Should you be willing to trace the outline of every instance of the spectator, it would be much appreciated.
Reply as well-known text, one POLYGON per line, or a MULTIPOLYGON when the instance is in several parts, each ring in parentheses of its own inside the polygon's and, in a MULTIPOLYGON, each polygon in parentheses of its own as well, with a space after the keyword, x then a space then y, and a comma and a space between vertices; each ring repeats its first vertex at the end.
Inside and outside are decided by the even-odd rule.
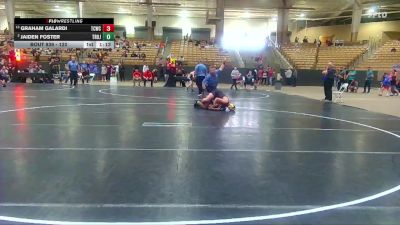
POLYGON ((323 78, 324 82, 325 101, 327 101, 331 102, 332 100, 332 89, 334 81, 334 77, 336 72, 332 63, 330 62, 329 62, 325 70, 322 72, 324 76, 323 78))
POLYGON ((158 73, 159 74, 157 69, 153 69, 152 72, 154 76, 154 83, 157 83, 158 79, 157 75, 158 77, 158 73))
POLYGON ((163 58, 161 57, 160 57, 157 63, 157 73, 158 71, 157 78, 160 79, 165 73, 164 69, 165 70, 163 58))
POLYGON ((296 35, 295 39, 295 43, 298 43, 299 41, 299 39, 296 35))
POLYGON ((317 43, 317 39, 314 40, 314 45, 318 44, 317 43))
POLYGON ((247 85, 252 85, 254 81, 254 78, 252 70, 249 70, 247 74, 245 75, 245 79, 244 86, 247 91, 247 85))
POLYGON ((337 90, 340 90, 340 88, 343 84, 348 82, 348 71, 345 67, 343 68, 342 69, 338 75, 339 82, 338 83, 337 90))
POLYGON ((121 63, 118 64, 119 70, 119 77, 121 82, 124 81, 125 81, 125 68, 123 64, 121 63))
POLYGON ((109 64, 106 66, 107 70, 106 77, 106 81, 110 81, 111 73, 112 75, 113 66, 110 64, 109 64))
POLYGON ((386 92, 386 97, 390 96, 389 95, 389 90, 391 86, 391 78, 389 74, 385 73, 384 73, 382 82, 380 91, 379 95, 381 96, 385 94, 383 93, 386 92))
POLYGON ((394 70, 391 75, 391 96, 393 95, 397 95, 398 97, 399 93, 399 90, 397 88, 397 72, 394 70))
MULTIPOLYGON (((143 73, 143 77, 144 87, 146 87, 147 80, 148 81, 152 82, 151 83, 151 87, 153 87, 154 75, 152 71, 148 69, 148 70, 143 73)), ((140 84, 139 85, 140 87, 140 84)))
POLYGON ((141 59, 145 60, 146 58, 146 54, 144 53, 141 54, 141 59))
POLYGON ((144 73, 149 70, 149 67, 147 65, 143 65, 142 72, 144 73))
POLYGON ((258 80, 259 79, 258 74, 258 70, 256 68, 252 71, 253 75, 253 86, 254 90, 257 90, 258 80))
POLYGON ((142 75, 138 68, 135 68, 135 69, 132 74, 133 81, 133 85, 134 87, 136 86, 136 82, 139 82, 139 88, 141 85, 142 75))
POLYGON ((177 65, 182 66, 184 61, 184 57, 183 56, 179 56, 181 57, 177 60, 177 65))
POLYGON ((35 57, 37 50, 35 48, 31 50, 31 53, 33 57, 35 57))
POLYGON ((81 79, 83 85, 86 78, 87 83, 89 83, 89 66, 84 60, 80 65, 80 71, 82 74, 82 76, 81 79))
POLYGON ((349 91, 353 93, 357 93, 358 89, 358 80, 357 82, 354 78, 354 80, 352 80, 349 86, 349 91))
POLYGON ((50 69, 50 73, 51 75, 58 74, 59 72, 59 64, 56 62, 55 62, 54 58, 51 58, 49 64, 50 69))
POLYGON ((176 73, 176 77, 179 77, 180 81, 180 86, 182 87, 186 87, 186 78, 184 69, 180 66, 178 66, 177 69, 176 73))
POLYGON ((371 68, 372 67, 368 67, 368 68, 367 72, 364 86, 364 90, 363 93, 370 93, 371 85, 372 82, 374 77, 374 74, 371 68), (368 87, 368 92, 366 92, 366 88, 368 87))
POLYGON ((304 36, 303 41, 303 43, 308 43, 308 39, 307 36, 304 36))
POLYGON ((91 78, 92 79, 98 74, 99 74, 97 65, 93 63, 93 59, 89 64, 88 66, 89 74, 89 78, 88 82, 91 78))
POLYGON ((116 64, 118 65, 113 66, 114 75, 116 78, 117 80, 119 77, 120 66, 119 68, 120 63, 116 64))
POLYGON ((391 50, 392 53, 396 53, 397 51, 397 50, 394 46, 391 50))
POLYGON ((262 77, 262 81, 261 84, 267 85, 268 74, 267 70, 264 70, 263 73, 262 77))
POLYGON ((8 71, 5 66, 0 66, 0 80, 2 87, 6 87, 7 83, 9 80, 8 71))
POLYGON ((298 73, 296 68, 294 67, 293 67, 292 82, 292 86, 295 87, 297 86, 297 81, 298 73))
POLYGON ((271 67, 269 67, 268 70, 268 85, 272 86, 273 85, 274 73, 274 69, 271 67))
POLYGON ((238 91, 237 85, 238 79, 242 78, 241 77, 241 74, 237 68, 238 67, 234 67, 234 68, 231 73, 232 83, 232 84, 230 89, 232 90, 234 86, 236 91, 237 89, 238 91))
POLYGON ((257 72, 258 81, 258 85, 262 85, 263 75, 264 71, 261 65, 260 65, 257 72))
POLYGON ((100 81, 105 82, 106 82, 107 68, 105 64, 103 64, 101 68, 101 78, 102 80, 100 81))
POLYGON ((287 85, 291 85, 292 75, 293 73, 290 67, 289 70, 288 68, 285 72, 286 82, 287 85))

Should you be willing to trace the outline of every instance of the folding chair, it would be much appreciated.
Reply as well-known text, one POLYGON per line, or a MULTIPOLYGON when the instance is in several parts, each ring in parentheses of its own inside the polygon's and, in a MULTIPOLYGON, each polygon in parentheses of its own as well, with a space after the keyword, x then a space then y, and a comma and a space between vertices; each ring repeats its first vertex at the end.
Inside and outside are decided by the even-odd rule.
POLYGON ((332 93, 334 97, 334 102, 342 103, 343 101, 343 94, 347 89, 349 85, 348 83, 343 83, 345 84, 342 84, 339 90, 340 91, 333 91, 332 93))

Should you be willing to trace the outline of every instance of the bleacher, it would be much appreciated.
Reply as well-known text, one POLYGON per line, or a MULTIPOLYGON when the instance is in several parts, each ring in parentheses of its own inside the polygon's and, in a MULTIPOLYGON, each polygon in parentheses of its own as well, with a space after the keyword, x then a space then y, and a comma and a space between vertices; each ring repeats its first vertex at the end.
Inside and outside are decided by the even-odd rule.
POLYGON ((329 62, 332 62, 337 68, 340 67, 347 67, 353 63, 357 58, 367 51, 367 48, 363 46, 344 46, 336 47, 333 46, 329 47, 320 47, 319 50, 317 62, 316 69, 324 69, 329 62))
POLYGON ((317 49, 314 45, 286 45, 281 48, 283 54, 290 62, 293 65, 298 69, 311 69, 314 67, 316 59, 317 49))
POLYGON ((400 41, 396 40, 391 40, 387 42, 381 47, 369 58, 357 66, 357 70, 367 70, 369 66, 370 67, 374 70, 381 71, 388 71, 394 66, 392 65, 399 64, 400 62, 400 41), (395 52, 391 52, 391 51, 394 47, 397 51, 395 52))
MULTIPOLYGON (((122 60, 125 65, 153 65, 156 63, 156 59, 158 55, 159 48, 154 46, 161 44, 160 43, 160 41, 146 41, 140 40, 142 41, 134 40, 129 40, 131 47, 129 54, 128 52, 128 57, 122 57, 122 60), (134 58, 129 55, 133 52, 131 51, 135 51, 135 53, 140 54, 145 53, 146 57, 143 61, 143 59, 134 58), (138 51, 133 45, 134 42, 137 42, 142 45, 145 44, 146 46, 141 47, 141 51, 138 51)), ((121 48, 119 52, 117 52, 115 48, 110 54, 109 52, 109 56, 104 59, 106 60, 110 59, 109 60, 113 62, 119 60, 119 59, 124 51, 121 48)))
POLYGON ((9 38, 10 37, 2 33, 0 33, 0 47, 4 48, 5 46, 6 48, 7 42, 7 41, 9 38))
POLYGON ((222 50, 217 47, 204 45, 202 48, 199 44, 197 47, 195 42, 190 42, 182 40, 176 42, 172 42, 171 53, 174 57, 178 58, 183 55, 184 59, 184 64, 188 66, 195 66, 200 59, 203 63, 210 64, 221 64, 225 59, 228 63, 232 62, 228 53, 222 50))
MULTIPOLYGON (((129 52, 127 52, 127 57, 123 57, 124 49, 120 48, 116 48, 111 51, 107 51, 103 50, 95 51, 88 49, 81 49, 82 53, 79 61, 86 60, 84 61, 89 62, 96 59, 95 57, 89 58, 87 56, 88 52, 93 55, 100 52, 104 55, 103 62, 106 63, 116 64, 122 62, 126 65, 154 65, 156 61, 158 54, 159 49, 155 46, 161 43, 158 41, 129 40, 130 44, 129 52), (144 53, 146 54, 146 58, 142 59, 131 57, 131 55, 134 51, 137 55, 144 53), (147 46, 142 46, 140 52, 136 47, 132 46, 135 41, 142 45, 144 44, 147 46)), ((71 56, 77 56, 76 48, 71 52, 67 52, 66 49, 62 49, 59 55, 61 61, 65 61, 69 60, 71 56)), ((47 54, 45 50, 46 49, 42 49, 39 59, 40 62, 48 62, 49 58, 51 57, 51 53, 47 54)), ((27 60, 33 60, 33 57, 31 53, 32 49, 25 49, 27 54, 24 54, 27 60)))

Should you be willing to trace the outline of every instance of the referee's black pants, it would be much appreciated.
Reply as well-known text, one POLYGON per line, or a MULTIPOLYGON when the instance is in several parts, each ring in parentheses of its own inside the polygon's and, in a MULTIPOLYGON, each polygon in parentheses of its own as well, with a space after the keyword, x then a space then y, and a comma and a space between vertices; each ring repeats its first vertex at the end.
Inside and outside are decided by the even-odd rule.
POLYGON ((203 86, 203 81, 205 78, 205 76, 197 76, 196 79, 196 84, 198 88, 199 94, 203 94, 204 91, 203 86))
POLYGON ((74 85, 75 86, 77 85, 78 79, 78 72, 76 71, 70 71, 70 86, 74 85))

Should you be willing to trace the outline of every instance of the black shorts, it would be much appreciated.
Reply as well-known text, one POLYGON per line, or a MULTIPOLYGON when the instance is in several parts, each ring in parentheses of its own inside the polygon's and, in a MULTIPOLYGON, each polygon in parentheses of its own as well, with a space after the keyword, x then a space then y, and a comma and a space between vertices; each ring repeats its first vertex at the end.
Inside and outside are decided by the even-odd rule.
POLYGON ((8 82, 9 78, 8 75, 0 75, 0 80, 3 81, 8 82))
POLYGON ((209 93, 212 93, 214 97, 214 99, 217 98, 222 98, 226 96, 223 92, 218 89, 215 89, 209 93))

